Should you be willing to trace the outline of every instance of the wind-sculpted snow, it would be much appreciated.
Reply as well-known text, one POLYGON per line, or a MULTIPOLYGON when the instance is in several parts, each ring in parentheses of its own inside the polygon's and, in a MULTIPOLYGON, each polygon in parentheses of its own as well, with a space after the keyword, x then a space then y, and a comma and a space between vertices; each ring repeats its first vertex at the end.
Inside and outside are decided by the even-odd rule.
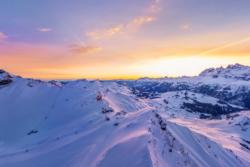
MULTIPOLYGON (((209 75, 192 78, 162 79, 156 80, 146 79, 135 81, 102 81, 88 80, 66 81, 42 81, 17 77, 1 70, 0 75, 0 81, 4 81, 0 88, 0 167, 114 167, 186 167, 250 167, 250 118, 249 111, 242 111, 248 109, 242 95, 246 95, 250 81, 235 79, 231 84, 225 80, 232 81, 232 77, 222 79, 214 78, 209 75), (218 95, 220 91, 227 95, 231 93, 234 98, 227 100, 230 96, 222 98, 218 95), (216 90, 212 91, 201 87, 206 85, 216 90), (4 80, 12 81, 8 83, 4 80)), ((230 66, 231 71, 236 68, 230 66)))
POLYGON ((205 136, 191 131, 187 128, 165 120, 158 114, 156 114, 156 121, 152 123, 156 125, 156 129, 152 129, 152 135, 153 133, 152 142, 152 148, 158 150, 155 151, 162 163, 160 166, 177 166, 175 167, 184 166, 192 166, 190 167, 200 166, 204 167, 209 166, 243 166, 242 162, 233 153, 214 142, 210 140, 205 136), (161 128, 157 127, 157 122, 161 128), (162 127, 164 123, 164 128, 162 127))

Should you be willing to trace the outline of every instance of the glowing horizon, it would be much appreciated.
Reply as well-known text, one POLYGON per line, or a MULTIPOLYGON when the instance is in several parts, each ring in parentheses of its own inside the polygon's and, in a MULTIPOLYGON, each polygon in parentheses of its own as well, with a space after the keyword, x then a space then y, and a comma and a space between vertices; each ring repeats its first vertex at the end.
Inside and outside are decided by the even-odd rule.
POLYGON ((11 2, 2 2, 0 9, 0 67, 14 74, 32 78, 45 79, 75 79, 79 78, 100 79, 135 79, 143 77, 150 77, 154 78, 163 77, 192 76, 197 75, 206 68, 223 66, 238 63, 250 66, 250 24, 247 20, 250 16, 250 2, 243 0, 236 1, 228 0, 201 2, 193 0, 184 1, 180 0, 139 0, 135 2, 131 0, 123 1, 111 0, 107 3, 100 0, 69 2, 62 3, 58 0, 51 2, 47 0, 40 2, 29 1, 21 2, 15 0, 11 2))

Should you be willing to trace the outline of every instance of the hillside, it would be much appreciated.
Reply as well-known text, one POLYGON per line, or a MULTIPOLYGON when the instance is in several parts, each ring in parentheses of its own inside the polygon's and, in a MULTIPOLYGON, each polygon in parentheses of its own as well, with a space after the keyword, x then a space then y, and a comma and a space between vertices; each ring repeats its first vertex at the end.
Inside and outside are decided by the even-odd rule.
POLYGON ((235 64, 225 68, 209 69, 194 77, 166 78, 156 79, 143 79, 131 81, 123 80, 106 81, 92 80, 58 81, 44 81, 22 78, 0 69, 0 133, 0 167, 80 167, 84 166, 93 167, 142 167, 185 167, 245 167, 250 166, 250 111, 250 67, 235 64))

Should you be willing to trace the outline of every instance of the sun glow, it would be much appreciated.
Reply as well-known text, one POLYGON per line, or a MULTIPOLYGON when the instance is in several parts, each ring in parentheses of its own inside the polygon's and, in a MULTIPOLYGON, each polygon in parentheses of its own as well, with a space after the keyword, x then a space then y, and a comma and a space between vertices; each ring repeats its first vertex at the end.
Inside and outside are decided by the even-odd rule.
POLYGON ((0 24, 0 67, 14 74, 26 77, 42 79, 73 79, 80 78, 103 79, 134 79, 144 77, 164 77, 190 76, 197 75, 206 68, 223 66, 238 63, 250 66, 250 40, 248 16, 249 12, 249 2, 240 3, 230 0, 238 5, 229 6, 231 3, 192 2, 182 3, 177 1, 149 0, 133 1, 129 2, 112 0, 106 1, 89 1, 86 5, 85 0, 74 2, 69 1, 59 4, 55 1, 51 2, 51 11, 47 5, 47 0, 43 0, 37 5, 31 5, 34 10, 29 13, 23 12, 23 6, 30 6, 29 1, 23 4, 4 2, 0 6, 1 11, 0 20, 4 20, 0 24), (225 10, 238 6, 240 10, 225 10), (222 11, 226 17, 221 18, 222 11), (70 12, 69 7, 75 10, 70 12))
MULTIPOLYGON (((55 78, 58 79, 68 79, 66 78, 75 79, 79 78, 98 79, 137 79, 143 77, 159 78, 160 77, 168 77, 191 76, 196 76, 206 68, 215 67, 226 66, 229 64, 233 64, 236 60, 236 58, 227 58, 229 57, 221 58, 216 58, 216 56, 205 57, 191 56, 185 56, 187 57, 171 58, 164 58, 145 60, 140 61, 140 62, 117 66, 100 65, 93 67, 70 67, 66 69, 40 69, 45 73, 44 78, 47 79, 55 78)), ((241 64, 244 64, 244 60, 243 58, 241 64)), ((41 72, 36 75, 41 76, 41 72)))
POLYGON ((208 57, 186 56, 187 57, 171 58, 164 58, 147 60, 137 64, 132 65, 129 69, 130 72, 135 71, 139 72, 136 74, 139 76, 157 77, 161 77, 166 76, 171 77, 184 76, 182 75, 192 76, 197 75, 203 70, 210 67, 214 67, 225 66, 234 62, 235 60, 232 58, 224 58, 208 57))

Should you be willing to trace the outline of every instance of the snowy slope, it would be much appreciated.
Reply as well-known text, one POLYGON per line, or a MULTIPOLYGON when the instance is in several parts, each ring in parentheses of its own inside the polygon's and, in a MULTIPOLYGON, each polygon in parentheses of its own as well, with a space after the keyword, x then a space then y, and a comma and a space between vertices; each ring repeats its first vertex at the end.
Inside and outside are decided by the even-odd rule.
MULTIPOLYGON (((250 87, 248 79, 230 78, 214 78, 209 75, 192 78, 127 81, 108 81, 80 80, 64 82, 54 81, 48 82, 18 77, 1 70, 0 77, 0 167, 80 167, 84 166, 93 167, 163 167, 167 166, 172 167, 188 166, 193 167, 245 167, 250 166, 250 118, 249 111, 244 111, 246 107, 239 97, 236 101, 222 99, 216 95, 193 90, 205 84, 210 86, 215 83, 221 87, 225 84, 235 87, 250 87), (146 92, 152 93, 154 98, 140 94, 146 92), (220 80, 235 80, 232 84, 220 80), (168 88, 170 81, 172 88, 168 88), (199 119, 203 113, 203 119, 199 119)), ((231 74, 236 75, 233 68, 231 74)))
POLYGON ((237 64, 231 65, 225 68, 207 69, 198 76, 192 77, 169 78, 153 79, 142 79, 135 81, 118 81, 119 84, 130 87, 134 94, 140 97, 147 98, 156 98, 160 96, 160 94, 172 91, 182 91, 184 90, 207 95, 237 105, 241 106, 247 109, 250 109, 250 79, 249 81, 250 73, 250 67, 237 64))
POLYGON ((157 110, 164 111, 169 114, 195 117, 195 116, 199 117, 201 116, 211 118, 219 118, 218 116, 225 114, 228 114, 241 111, 245 109, 243 107, 234 105, 210 96, 198 93, 187 91, 173 91, 165 93, 164 93, 158 98, 150 100, 153 105, 158 104, 160 105, 159 109, 157 110))

